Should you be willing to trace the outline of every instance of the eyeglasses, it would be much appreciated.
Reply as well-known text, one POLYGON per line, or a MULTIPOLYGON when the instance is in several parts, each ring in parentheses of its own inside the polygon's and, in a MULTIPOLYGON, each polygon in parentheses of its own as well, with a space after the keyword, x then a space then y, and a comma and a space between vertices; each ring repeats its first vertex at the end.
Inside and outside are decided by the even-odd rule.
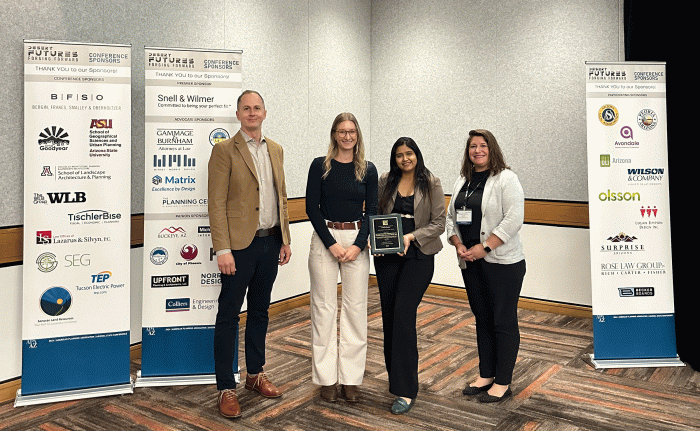
POLYGON ((351 136, 356 136, 357 134, 357 130, 353 129, 354 130, 337 130, 336 133, 338 133, 339 136, 345 136, 349 134, 351 136))

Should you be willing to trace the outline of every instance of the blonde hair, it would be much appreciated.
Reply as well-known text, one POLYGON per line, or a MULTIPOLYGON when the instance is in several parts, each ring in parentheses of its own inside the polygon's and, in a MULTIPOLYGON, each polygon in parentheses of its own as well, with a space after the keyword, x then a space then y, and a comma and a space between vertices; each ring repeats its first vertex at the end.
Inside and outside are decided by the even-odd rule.
POLYGON ((358 181, 363 180, 367 170, 367 163, 365 159, 365 150, 361 131, 356 117, 351 113, 342 113, 337 116, 333 122, 330 134, 330 142, 328 152, 323 163, 324 171, 322 178, 326 178, 330 171, 331 167, 331 160, 335 158, 339 152, 337 143, 334 135, 339 124, 345 121, 353 121, 357 130, 357 141, 353 150, 353 162, 355 166, 355 176, 358 181))

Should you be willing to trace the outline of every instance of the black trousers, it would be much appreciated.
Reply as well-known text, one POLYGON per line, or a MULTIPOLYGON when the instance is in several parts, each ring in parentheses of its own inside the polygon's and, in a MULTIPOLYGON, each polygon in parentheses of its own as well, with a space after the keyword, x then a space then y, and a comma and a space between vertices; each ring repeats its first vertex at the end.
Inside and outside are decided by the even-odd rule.
POLYGON ((283 242, 278 234, 265 237, 255 237, 250 245, 245 249, 232 251, 237 271, 232 275, 221 274, 221 290, 218 300, 218 310, 215 323, 214 348, 215 372, 218 390, 235 388, 236 384, 234 375, 233 362, 236 346, 235 339, 240 319, 239 315, 247 291, 247 316, 245 332, 245 356, 247 373, 256 374, 262 371, 265 363, 265 340, 269 320, 268 313, 273 285, 277 275, 280 249, 283 242))
POLYGON ((517 315, 517 305, 526 269, 525 260, 512 264, 496 264, 480 259, 474 262, 467 262, 467 267, 462 273, 471 309, 475 317, 480 376, 486 378, 493 377, 496 384, 507 385, 511 383, 513 370, 517 357, 520 340, 517 315))
POLYGON ((384 341, 384 352, 385 362, 389 377, 390 391, 393 395, 415 399, 418 392, 418 356, 416 323, 417 309, 432 278, 434 270, 434 256, 430 255, 420 259, 391 255, 375 256, 374 261, 381 305, 384 341))

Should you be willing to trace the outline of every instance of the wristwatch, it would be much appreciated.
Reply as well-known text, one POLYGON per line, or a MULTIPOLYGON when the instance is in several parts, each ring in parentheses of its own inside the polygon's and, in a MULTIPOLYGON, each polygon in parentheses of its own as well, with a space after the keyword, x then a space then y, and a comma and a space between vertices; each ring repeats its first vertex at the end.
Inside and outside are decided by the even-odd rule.
POLYGON ((487 244, 485 240, 482 244, 483 247, 486 252, 486 253, 490 253, 492 250, 487 244))

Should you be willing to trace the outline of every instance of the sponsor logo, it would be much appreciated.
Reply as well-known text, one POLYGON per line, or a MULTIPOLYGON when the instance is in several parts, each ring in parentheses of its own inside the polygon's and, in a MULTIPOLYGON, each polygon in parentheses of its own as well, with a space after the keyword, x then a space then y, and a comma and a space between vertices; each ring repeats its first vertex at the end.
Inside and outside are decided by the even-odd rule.
POLYGON ((219 300, 213 299, 192 299, 191 305, 191 309, 194 310, 210 311, 216 309, 219 300))
POLYGON ((599 200, 604 201, 614 202, 619 201, 637 201, 641 200, 641 196, 639 192, 627 192, 629 191, 621 192, 612 192, 608 189, 607 192, 601 192, 599 195, 599 200))
POLYGON ((211 273, 207 273, 201 274, 200 284, 203 285, 220 285, 221 283, 221 277, 220 272, 213 272, 211 273))
POLYGON ((67 150, 70 142, 68 138, 69 134, 62 127, 57 126, 46 127, 42 132, 39 133, 39 138, 38 142, 40 150, 47 151, 63 151, 67 150))
POLYGON ((650 207, 652 206, 649 206, 645 207, 641 207, 640 210, 643 219, 646 215, 647 218, 653 217, 656 218, 658 210, 657 210, 656 206, 650 207))
POLYGON ((156 247, 151 251, 150 255, 150 259, 153 264, 158 265, 162 265, 167 261, 168 257, 168 253, 166 249, 162 247, 156 247))
POLYGON ((40 302, 40 307, 43 312, 49 316, 59 316, 65 314, 70 308, 72 304, 72 297, 69 291, 62 287, 52 287, 48 289, 41 295, 40 302))
POLYGON ((153 155, 153 167, 162 169, 167 168, 195 168, 196 164, 196 159, 192 157, 188 157, 187 155, 173 154, 166 154, 162 155, 153 155))
POLYGON ((182 238, 187 236, 184 228, 171 226, 161 230, 157 236, 159 238, 182 238))
POLYGON ((53 253, 46 252, 39 255, 36 261, 39 271, 44 272, 50 272, 54 270, 58 265, 58 261, 53 253))
POLYGON ((609 243, 601 245, 600 250, 601 252, 617 254, 625 254, 635 252, 644 251, 644 245, 638 243, 638 238, 634 236, 630 236, 622 232, 617 235, 609 237, 605 240, 609 243))
POLYGON ((598 115, 599 120, 603 125, 610 126, 616 124, 619 119, 619 113, 616 107, 609 104, 607 104, 602 106, 599 110, 598 115))
POLYGON ((624 275, 659 275, 666 274, 665 264, 661 262, 638 261, 640 262, 609 262, 601 263, 600 267, 601 275, 617 275, 615 276, 624 275))
POLYGON ((196 258, 198 254, 198 250, 196 246, 193 244, 186 244, 181 248, 180 253, 181 257, 187 261, 190 261, 196 258))
POLYGON ((608 154, 601 154, 600 157, 600 166, 603 167, 610 167, 611 165, 611 156, 608 154))
POLYGON ((64 267, 79 267, 90 266, 91 263, 90 254, 83 254, 77 253, 79 254, 68 254, 64 256, 65 263, 64 267))
POLYGON ((168 129, 160 128, 156 130, 156 144, 165 147, 172 147, 168 149, 178 149, 173 147, 189 146, 193 145, 194 129, 168 129))
POLYGON ((210 226, 198 226, 198 236, 203 237, 209 237, 211 234, 210 226))
POLYGON ((230 138, 228 131, 222 128, 217 128, 213 130, 212 131, 209 136, 209 141, 212 146, 217 144, 218 143, 226 140, 230 138))
POLYGON ((82 203, 86 202, 86 192, 47 192, 46 195, 48 196, 50 203, 54 204, 59 203, 82 203))
POLYGON ((90 147, 89 154, 90 157, 111 157, 112 153, 117 153, 122 145, 118 139, 118 135, 110 129, 112 129, 112 119, 92 119, 90 127, 89 146, 90 147))
POLYGON ((617 139, 614 144, 616 148, 638 148, 640 144, 639 142, 634 140, 632 128, 628 126, 623 126, 620 131, 620 135, 624 140, 617 141, 617 139))
POLYGON ((649 109, 643 109, 638 113, 637 118, 637 123, 640 128, 644 130, 651 130, 655 128, 658 122, 658 119, 656 114, 653 110, 649 109))
POLYGON ((71 93, 54 93, 50 95, 50 100, 57 100, 69 102, 76 101, 74 102, 104 101, 104 96, 100 94, 71 93))
POLYGON ((628 168, 628 181, 638 183, 657 183, 662 181, 664 176, 664 168, 628 168))
POLYGON ((190 298, 175 298, 173 299, 166 299, 166 303, 165 310, 166 312, 170 312, 189 311, 190 309, 190 298))
POLYGON ((37 231, 36 234, 36 244, 51 244, 52 242, 52 231, 37 231))
POLYGON ((121 218, 121 213, 114 213, 104 210, 84 210, 76 213, 68 214, 70 224, 87 224, 110 223, 118 222, 121 218))
POLYGON ((43 194, 38 193, 34 193, 33 203, 36 204, 48 204, 43 194))
POLYGON ((110 129, 114 127, 113 126, 112 119, 91 119, 90 129, 96 128, 101 129, 106 128, 110 129))
POLYGON ((182 275, 167 275, 151 276, 151 288, 161 288, 180 287, 184 287, 189 286, 189 274, 184 274, 182 275))
POLYGON ((642 206, 640 208, 641 220, 636 220, 635 224, 640 230, 645 229, 658 229, 665 223, 662 221, 656 220, 658 212, 657 206, 642 206))
POLYGON ((152 178, 152 182, 157 187, 152 187, 152 191, 169 192, 192 192, 196 190, 196 178, 191 176, 168 176, 162 177, 157 175, 152 178), (163 181, 166 183, 161 186, 159 185, 163 183, 163 181))
POLYGON ((654 292, 654 287, 619 287, 618 292, 620 297, 638 297, 642 296, 643 297, 654 296, 655 290, 654 292))
POLYGON ((51 171, 51 167, 49 166, 43 166, 41 176, 53 176, 53 174, 51 171))
POLYGON ((92 276, 92 283, 102 283, 107 281, 112 275, 113 274, 109 271, 103 271, 95 275, 94 273, 92 276))

